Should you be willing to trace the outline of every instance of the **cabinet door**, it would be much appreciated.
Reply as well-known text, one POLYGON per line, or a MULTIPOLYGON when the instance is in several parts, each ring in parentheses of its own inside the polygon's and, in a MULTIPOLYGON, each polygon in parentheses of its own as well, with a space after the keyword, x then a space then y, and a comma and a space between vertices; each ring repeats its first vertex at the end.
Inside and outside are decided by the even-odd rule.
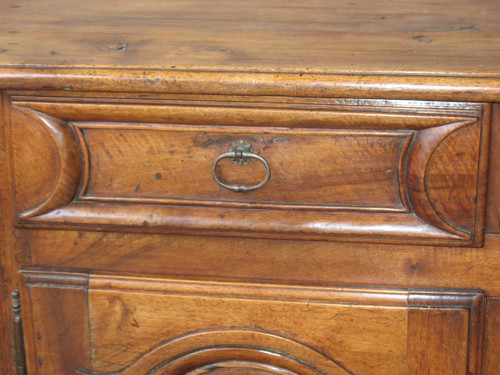
POLYGON ((207 281, 197 281, 33 269, 22 270, 23 288, 23 318, 29 373, 36 374, 272 374, 479 374, 480 342, 483 307, 483 295, 472 290, 348 288, 271 285, 207 281))

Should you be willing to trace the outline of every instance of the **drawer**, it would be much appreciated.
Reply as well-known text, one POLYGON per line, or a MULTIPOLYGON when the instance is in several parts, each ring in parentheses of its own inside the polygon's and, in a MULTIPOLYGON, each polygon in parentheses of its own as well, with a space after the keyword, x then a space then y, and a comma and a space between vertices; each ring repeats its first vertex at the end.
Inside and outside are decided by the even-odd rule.
POLYGON ((483 295, 479 291, 463 290, 292 286, 206 281, 195 281, 35 269, 26 269, 21 272, 23 285, 22 304, 29 373, 46 374, 115 374, 132 375, 155 374, 316 374, 394 374, 479 374, 480 346, 479 341, 482 329, 483 295))
POLYGON ((480 246, 483 238, 489 119, 488 106, 459 103, 396 101, 192 96, 132 98, 126 95, 46 96, 22 95, 10 94, 10 117, 13 131, 16 202, 19 226, 150 232, 194 233, 252 237, 417 243, 445 245, 480 246))

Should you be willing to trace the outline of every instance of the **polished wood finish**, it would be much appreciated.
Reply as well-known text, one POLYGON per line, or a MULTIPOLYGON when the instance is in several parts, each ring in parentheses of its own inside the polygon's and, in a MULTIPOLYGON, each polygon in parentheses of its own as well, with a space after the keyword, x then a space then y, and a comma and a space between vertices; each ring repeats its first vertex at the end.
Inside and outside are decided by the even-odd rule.
POLYGON ((461 288, 469 288, 473 285, 486 292, 487 296, 500 296, 500 281, 496 270, 500 269, 500 236, 487 234, 483 248, 463 248, 453 247, 347 243, 338 242, 246 239, 215 237, 208 239, 202 236, 154 235, 73 231, 44 231, 31 232, 16 243, 19 248, 23 248, 23 239, 29 240, 32 264, 45 267, 55 266, 62 268, 88 268, 103 272, 107 270, 115 272, 157 274, 236 280, 280 282, 295 284, 371 285, 461 288))
POLYGON ((395 374, 434 372, 442 374, 480 373, 482 318, 484 306, 482 293, 475 291, 416 289, 394 289, 338 288, 173 280, 94 274, 90 275, 47 271, 42 269, 22 270, 24 285, 24 302, 36 317, 29 325, 40 336, 33 340, 39 363, 31 363, 32 368, 37 367, 39 373, 48 373, 63 363, 82 374, 136 374, 149 373, 182 374, 200 370, 210 365, 235 359, 259 366, 272 366, 279 369, 278 373, 323 374, 352 374, 369 373, 375 364, 379 372, 395 374), (70 355, 77 351, 65 344, 84 344, 81 330, 87 330, 92 361, 89 368, 81 365, 80 359, 71 361, 70 355), (43 343, 43 330, 52 329, 51 338, 58 337, 59 353, 68 353, 62 358, 55 358, 37 346, 48 345, 53 350, 54 343, 43 343), (88 316, 89 322, 71 324, 71 329, 54 328, 88 316), (40 362, 45 356, 50 357, 50 363, 40 362), (272 316, 280 319, 265 319, 264 316, 272 316))
POLYGON ((56 1, 42 1, 16 0, 2 4, 3 20, 0 31, 0 64, 19 64, 87 66, 158 67, 168 68, 179 67, 222 69, 240 69, 293 70, 339 72, 365 71, 463 73, 492 75, 500 73, 498 62, 500 58, 496 36, 500 33, 498 17, 499 6, 496 0, 472 2, 466 0, 433 2, 423 5, 407 0, 401 0, 394 4, 379 0, 367 4, 349 1, 318 1, 309 5, 299 0, 263 0, 235 3, 229 0, 213 0, 209 6, 202 0, 172 0, 167 3, 146 0, 139 3, 131 0, 122 1, 120 5, 96 0, 87 1, 85 7, 73 0, 63 10, 56 1))
MULTIPOLYGON (((417 102, 346 101, 341 104, 314 103, 291 98, 265 99, 260 105, 240 97, 205 97, 150 99, 87 97, 71 96, 70 101, 63 97, 29 97, 10 93, 13 140, 15 145, 16 195, 20 225, 69 225, 92 229, 117 228, 146 232, 194 232, 234 236, 302 238, 358 241, 359 236, 379 242, 428 243, 481 246, 483 237, 490 107, 461 103, 435 103, 429 108, 417 102), (270 164, 271 179, 265 186, 248 193, 231 192, 217 184, 210 173, 213 161, 239 139, 246 142, 270 164), (36 144, 38 160, 30 159, 30 151, 36 144), (50 167, 59 164, 58 171, 50 167)), ((219 164, 217 173, 225 180, 251 185, 263 179, 265 169, 257 161, 241 167, 226 159, 219 164)))
POLYGON ((500 202, 498 202, 500 195, 500 160, 494 156, 498 152, 496 148, 500 146, 500 104, 495 104, 492 108, 491 137, 491 147, 492 145, 489 167, 488 188, 489 194, 488 199, 490 204, 487 205, 487 231, 493 233, 500 233, 500 212, 498 211, 500 208, 500 202))
POLYGON ((85 276, 74 272, 69 280, 59 288, 48 289, 42 285, 34 285, 23 298, 23 314, 26 340, 28 373, 43 374, 70 374, 75 373, 75 368, 82 366, 87 368, 90 364, 91 353, 89 347, 88 315, 81 312, 87 309, 86 292, 77 281, 86 281, 85 276), (61 337, 66 337, 70 340, 61 340, 61 337))
MULTIPOLYGON (((500 373, 500 168, 498 155, 500 151, 500 8, 497 0, 476 1, 386 2, 256 0, 252 2, 180 0, 165 1, 73 2, 15 0, 0 3, 0 374, 14 375, 24 352, 29 375, 110 373, 122 369, 128 374, 358 374, 496 374, 500 373), (261 188, 245 194, 219 188, 211 176, 211 163, 237 139, 246 140, 271 166, 271 180, 261 188), (11 294, 21 290, 21 306, 12 307, 11 294), (19 313, 23 323, 24 349, 19 346, 19 313)), ((215 172, 226 181, 253 185, 263 177, 263 166, 254 161, 241 166, 224 159, 215 172)))
POLYGON ((88 1, 84 9, 77 4, 60 9, 58 2, 47 0, 41 2, 21 0, 0 5, 4 20, 0 28, 0 87, 17 88, 113 91, 270 95, 412 99, 498 101, 500 90, 499 49, 496 37, 500 29, 498 18, 499 6, 496 0, 473 2, 462 0, 458 2, 440 1, 427 4, 424 12, 419 4, 405 0, 393 4, 380 0, 366 4, 344 1, 319 1, 312 4, 286 0, 256 1, 247 4, 216 0, 207 5, 202 1, 175 0, 163 5, 151 0, 139 3, 129 0, 122 2, 119 7, 96 0, 88 1))
POLYGON ((499 341, 500 333, 500 298, 489 298, 487 306, 485 332, 485 340, 484 345, 486 351, 485 356, 484 373, 488 375, 495 374, 500 371, 500 361, 498 360, 500 357, 500 339, 499 341))
POLYGON ((467 101, 490 102, 497 102, 500 94, 500 78, 496 75, 477 76, 469 75, 401 74, 363 72, 359 73, 327 74, 300 72, 290 72, 226 71, 142 69, 108 69, 89 67, 76 68, 66 67, 31 67, 4 67, 0 66, 0 85, 7 89, 15 89, 84 91, 170 93, 175 94, 198 93, 218 95, 249 95, 314 97, 327 98, 364 98, 467 101))
MULTIPOLYGON (((6 153, 5 130, 3 124, 3 93, 0 92, 0 143, 0 178, 5 178, 7 168, 6 153)), ((0 285, 0 304, 2 311, 0 314, 0 341, 4 346, 8 339, 6 319, 5 309, 7 305, 7 302, 5 294, 8 289, 4 284, 5 276, 4 276, 0 285)), ((7 373, 7 364, 11 362, 9 357, 10 351, 3 349, 0 354, 0 373, 7 373)), ((5 234, 6 227, 4 221, 7 219, 0 214, 0 249, 5 249, 5 234)), ((0 273, 4 275, 8 274, 5 269, 6 266, 3 260, 4 258, 2 255, 3 251, 0 251, 0 273)), ((5 197, 5 193, 7 189, 7 184, 0 184, 0 196, 5 197)), ((0 210, 3 210, 5 206, 4 199, 0 199, 0 210)))

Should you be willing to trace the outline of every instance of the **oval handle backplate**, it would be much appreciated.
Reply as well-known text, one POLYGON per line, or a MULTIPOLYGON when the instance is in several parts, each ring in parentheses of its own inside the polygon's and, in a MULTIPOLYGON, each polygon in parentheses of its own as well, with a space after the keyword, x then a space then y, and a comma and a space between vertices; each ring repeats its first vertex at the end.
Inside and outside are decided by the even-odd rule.
POLYGON ((229 190, 237 192, 249 192, 260 188, 268 182, 270 178, 270 168, 266 160, 258 154, 254 153, 250 144, 242 140, 239 140, 231 143, 227 152, 218 156, 214 161, 212 165, 212 175, 215 181, 221 186, 229 190), (233 184, 226 183, 219 178, 216 173, 216 167, 220 161, 227 158, 231 158, 236 163, 240 165, 248 163, 253 159, 257 159, 264 164, 266 170, 266 174, 263 180, 257 184, 253 185, 233 184))

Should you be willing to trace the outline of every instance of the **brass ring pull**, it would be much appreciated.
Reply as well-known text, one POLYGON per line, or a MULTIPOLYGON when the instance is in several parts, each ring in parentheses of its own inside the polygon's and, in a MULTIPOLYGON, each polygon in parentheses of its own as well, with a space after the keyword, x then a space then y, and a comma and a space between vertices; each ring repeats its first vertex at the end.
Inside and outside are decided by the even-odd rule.
POLYGON ((215 159, 212 165, 212 175, 215 181, 221 186, 229 190, 237 192, 249 192, 260 188, 268 182, 270 178, 270 168, 266 160, 259 155, 254 153, 250 144, 241 140, 240 141, 232 142, 227 153, 222 154, 215 159), (236 163, 240 165, 250 162, 250 159, 256 159, 262 162, 266 169, 266 174, 264 178, 260 183, 253 185, 229 184, 223 181, 217 176, 216 171, 217 164, 222 160, 230 157, 236 163))

